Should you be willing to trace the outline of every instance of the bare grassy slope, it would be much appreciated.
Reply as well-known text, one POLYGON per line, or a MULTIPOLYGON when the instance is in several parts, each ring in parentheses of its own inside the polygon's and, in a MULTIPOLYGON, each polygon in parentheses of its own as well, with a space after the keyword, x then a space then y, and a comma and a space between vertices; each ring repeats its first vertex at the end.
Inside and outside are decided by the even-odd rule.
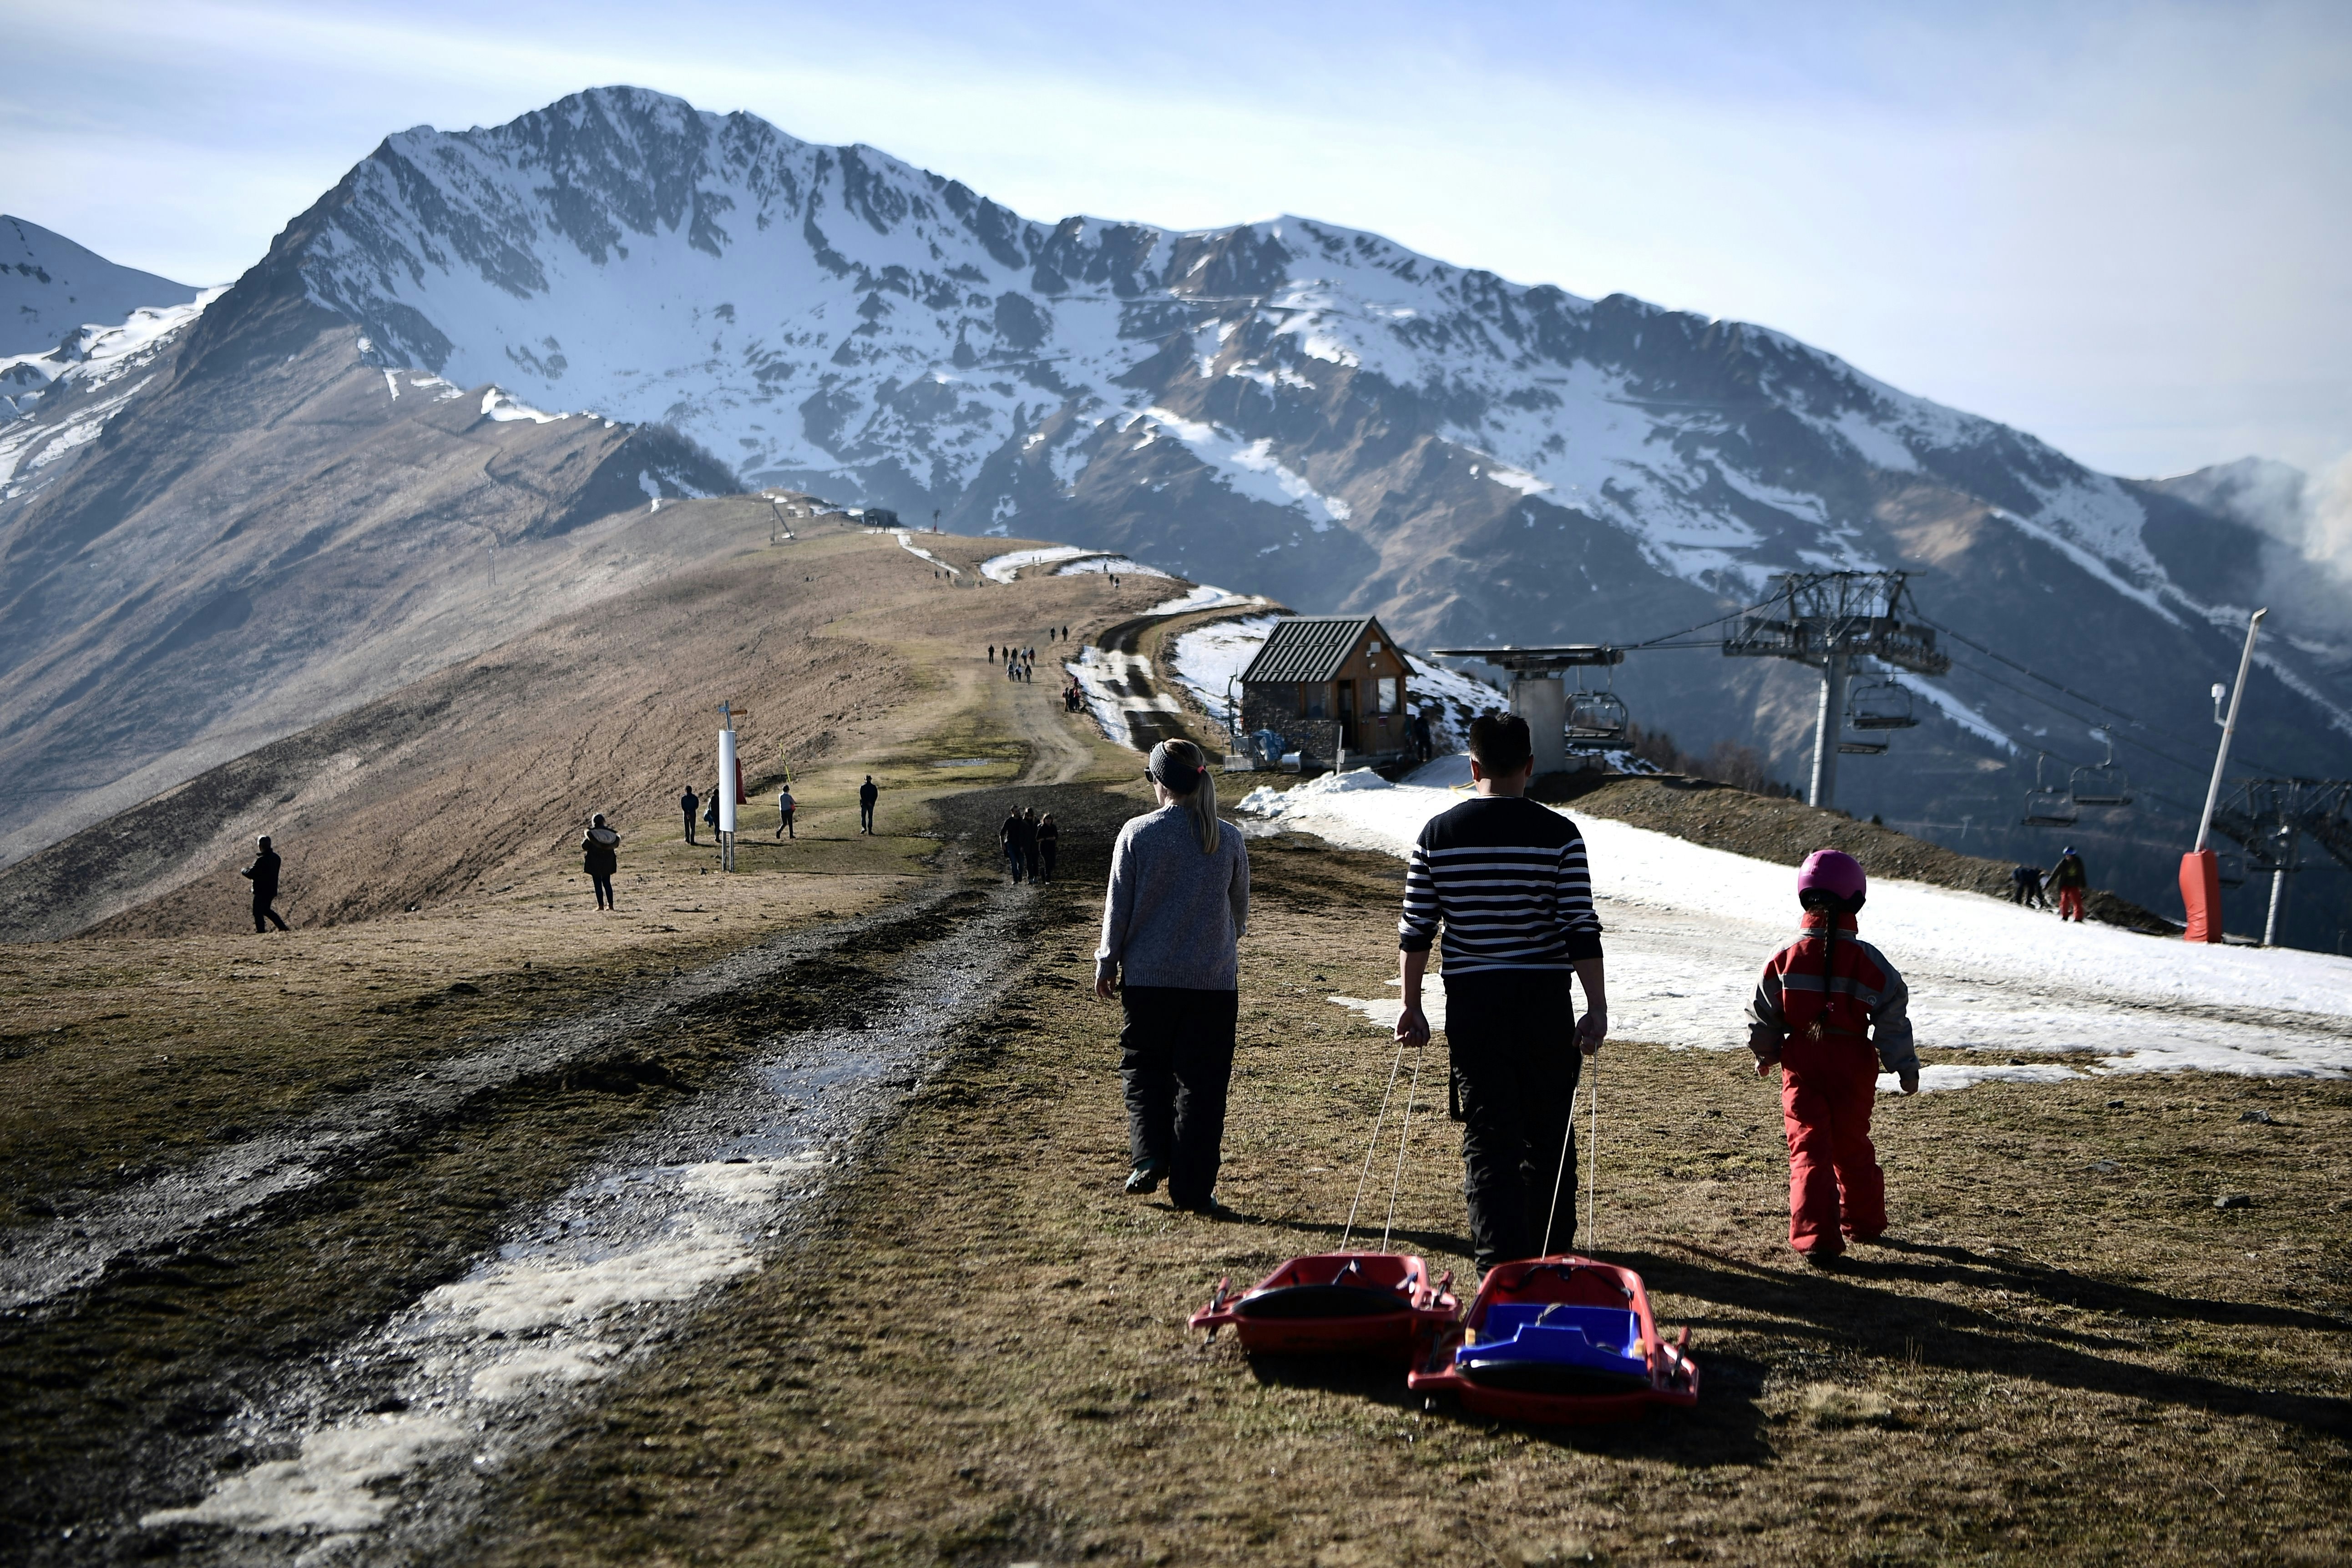
POLYGON ((0 499, 0 863, 18 857, 227 759, 436 670, 566 610, 707 554, 710 542, 687 530, 637 531, 649 483, 667 495, 734 489, 726 472, 664 434, 583 416, 550 422, 496 416, 485 395, 371 367, 358 330, 289 296, 257 270, 145 367, 114 384, 43 399, 33 420, 60 432, 0 499))
MULTIPOLYGON (((284 910, 299 927, 368 919, 510 882, 530 868, 576 863, 578 833, 592 811, 676 836, 680 790, 709 791, 720 700, 748 710, 741 745, 748 782, 761 787, 789 760, 796 775, 813 765, 887 760, 908 729, 955 721, 959 682, 1002 679, 982 655, 985 644, 1018 639, 1046 648, 1046 626, 1070 624, 1078 637, 1165 595, 1164 578, 1113 590, 1100 574, 1041 579, 1012 588, 954 589, 889 535, 803 522, 799 542, 770 546, 767 503, 740 497, 667 507, 614 539, 616 552, 690 536, 713 558, 572 613, 337 718, 235 759, 0 873, 0 931, 18 940, 233 931, 246 924, 246 885, 236 876, 257 833, 272 833, 286 858, 284 910)), ((976 563, 1004 544, 925 536, 943 559, 976 563)))

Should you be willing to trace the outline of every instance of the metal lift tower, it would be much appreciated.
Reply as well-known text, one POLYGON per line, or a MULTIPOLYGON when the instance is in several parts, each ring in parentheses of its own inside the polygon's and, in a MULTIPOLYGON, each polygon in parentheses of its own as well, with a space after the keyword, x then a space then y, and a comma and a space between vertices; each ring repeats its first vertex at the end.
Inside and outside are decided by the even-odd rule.
POLYGON ((1906 573, 1837 571, 1775 575, 1771 602, 1747 614, 1722 649, 1727 656, 1786 658, 1822 670, 1822 689, 1809 803, 1823 809, 1834 805, 1836 766, 1853 661, 1863 657, 1915 674, 1940 676, 1950 668, 1950 658, 1935 648, 1935 632, 1900 618, 1907 592, 1906 573))

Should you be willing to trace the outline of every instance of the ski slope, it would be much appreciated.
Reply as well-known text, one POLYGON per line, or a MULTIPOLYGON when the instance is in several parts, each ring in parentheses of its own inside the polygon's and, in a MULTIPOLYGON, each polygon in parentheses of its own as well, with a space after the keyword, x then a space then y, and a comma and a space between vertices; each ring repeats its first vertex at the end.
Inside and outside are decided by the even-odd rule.
MULTIPOLYGON (((2048 1080, 2096 1073, 2205 1071, 2260 1077, 2352 1077, 2352 959, 2282 949, 2220 948, 2170 942, 2099 925, 2074 924, 1995 899, 1904 881, 1874 881, 1861 934, 1882 948, 1909 983, 1919 1046, 1929 1054, 1968 1051, 1986 1059, 1927 1067, 1923 1088, 1951 1089, 1995 1079, 2048 1080)), ((1763 960, 1794 933, 1793 870, 1601 817, 1580 817, 1606 933, 1612 1031, 1617 1037, 1701 1050, 1745 1048, 1744 1008, 1763 960)), ((1465 796, 1434 784, 1391 784, 1366 772, 1323 778, 1286 793, 1260 788, 1237 807, 1265 827, 1310 833, 1344 847, 1405 856, 1425 821, 1465 796)), ((1336 998, 1378 1022, 1393 1021, 1396 1001, 1336 998)), ((1442 758, 1414 778, 1459 773, 1459 761, 1442 758)))

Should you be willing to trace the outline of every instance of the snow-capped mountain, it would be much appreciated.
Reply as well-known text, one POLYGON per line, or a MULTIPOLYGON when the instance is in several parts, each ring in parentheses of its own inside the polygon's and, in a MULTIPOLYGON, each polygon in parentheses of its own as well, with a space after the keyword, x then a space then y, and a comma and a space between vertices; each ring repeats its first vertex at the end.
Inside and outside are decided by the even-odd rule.
MULTIPOLYGON (((1044 224, 870 148, 808 144, 749 114, 714 115, 648 90, 588 90, 498 128, 394 134, 278 237, 268 256, 187 335, 211 363, 263 364, 262 341, 291 320, 341 322, 364 366, 497 387, 527 405, 673 426, 756 484, 782 483, 963 530, 1096 546, 1315 610, 1371 610, 1413 644, 1651 639, 1751 601, 1776 570, 1902 566, 1927 614, 1995 653, 1967 650, 1948 681, 1913 683, 1929 722, 1897 738, 1895 758, 1846 767, 1841 802, 1986 853, 2050 848, 2012 825, 2038 750, 2066 765, 2097 757, 2092 726, 2115 721, 2125 758, 2158 786, 2077 836, 2138 866, 2155 902, 2207 737, 2206 687, 2230 672, 2245 612, 2279 585, 2284 547, 2198 491, 2097 475, 2027 434, 1907 395, 1781 332, 1654 307, 1623 294, 1593 300, 1420 256, 1377 236, 1295 216, 1192 233, 1080 216, 1044 224), (2057 691, 2062 685, 2136 717, 2137 727, 2057 691)), ((1810 743, 1815 685, 1803 669, 1700 652, 1643 654, 1618 673, 1643 721, 1692 742, 1751 742, 1793 777, 1810 743)), ((2294 624, 2268 643, 2242 747, 2263 768, 2352 775, 2345 593, 2307 584, 2294 624)))
MULTIPOLYGON (((198 292, 194 288, 115 263, 38 225, 16 216, 0 215, 0 365, 14 356, 52 350, 81 327, 116 325, 142 308, 159 310, 193 303, 198 292)), ((0 370, 0 391, 9 390, 5 372, 0 370)))

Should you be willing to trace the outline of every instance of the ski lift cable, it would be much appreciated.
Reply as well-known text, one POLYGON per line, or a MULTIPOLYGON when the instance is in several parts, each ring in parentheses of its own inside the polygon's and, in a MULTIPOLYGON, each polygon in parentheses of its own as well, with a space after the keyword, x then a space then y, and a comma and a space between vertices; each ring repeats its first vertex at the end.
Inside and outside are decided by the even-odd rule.
MULTIPOLYGON (((1935 628, 2019 672, 2141 730, 2147 728, 2139 719, 2057 681, 1955 630, 1920 616, 1921 622, 1935 628)), ((2210 764, 2184 761, 2147 743, 2126 736, 2117 739, 2190 771, 2194 776, 2205 777, 2210 764)), ((2245 763, 2263 773, 2280 773, 2284 771, 2268 767, 2247 755, 2245 763)), ((2033 693, 2009 687, 2064 714, 2067 710, 2033 693)), ((1980 677, 2005 685, 1987 671, 1975 670, 1980 677)), ((2068 717, 2088 723, 2081 715, 2067 713, 2068 717)))
MULTIPOLYGON (((1955 659, 1955 665, 1986 681, 2045 706, 2053 711, 2086 725, 2121 743, 2128 745, 2168 763, 2198 779, 2209 775, 2210 763, 2187 761, 2157 746, 2066 709, 2037 692, 2022 688, 1963 660, 1955 659)), ((2258 774, 2286 776, 2285 771, 2265 766, 2260 760, 2240 753, 2233 759, 2258 774)))
POLYGON ((2032 679, 2072 697, 2136 727, 2142 727, 2141 721, 2130 714, 2112 707, 2088 695, 2075 690, 1940 623, 1936 622, 1922 615, 1917 617, 1920 621, 2032 679))

